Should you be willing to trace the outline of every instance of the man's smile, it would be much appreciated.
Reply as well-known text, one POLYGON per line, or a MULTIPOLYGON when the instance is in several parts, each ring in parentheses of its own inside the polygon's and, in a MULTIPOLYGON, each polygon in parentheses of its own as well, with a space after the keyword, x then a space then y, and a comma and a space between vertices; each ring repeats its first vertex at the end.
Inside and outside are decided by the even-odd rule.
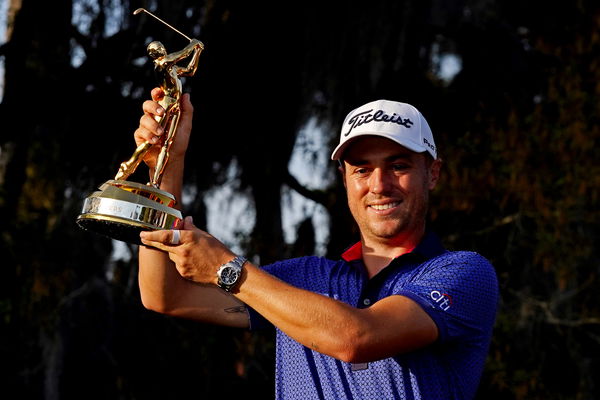
POLYGON ((377 211, 382 211, 390 209, 396 207, 400 205, 400 201, 395 201, 386 203, 378 204, 371 204, 367 206, 377 211))

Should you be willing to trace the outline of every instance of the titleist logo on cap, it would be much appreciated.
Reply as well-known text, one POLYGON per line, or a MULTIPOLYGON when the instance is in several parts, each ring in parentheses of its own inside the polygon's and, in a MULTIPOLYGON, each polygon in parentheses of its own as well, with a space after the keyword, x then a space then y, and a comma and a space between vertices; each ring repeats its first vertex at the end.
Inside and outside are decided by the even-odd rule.
POLYGON ((349 135, 353 129, 362 125, 367 124, 371 122, 380 122, 395 123, 403 126, 407 128, 411 128, 414 123, 408 118, 401 118, 403 117, 394 113, 391 116, 383 110, 377 110, 374 114, 372 109, 370 110, 364 111, 356 114, 349 119, 347 125, 351 125, 350 126, 347 132, 343 133, 344 138, 349 135))
POLYGON ((344 152, 355 139, 366 136, 377 136, 386 138, 416 153, 428 152, 433 158, 437 160, 437 154, 431 129, 422 114, 412 105, 400 102, 381 99, 367 103, 362 106, 351 111, 346 117, 340 129, 340 140, 331 156, 331 160, 340 160, 344 152))

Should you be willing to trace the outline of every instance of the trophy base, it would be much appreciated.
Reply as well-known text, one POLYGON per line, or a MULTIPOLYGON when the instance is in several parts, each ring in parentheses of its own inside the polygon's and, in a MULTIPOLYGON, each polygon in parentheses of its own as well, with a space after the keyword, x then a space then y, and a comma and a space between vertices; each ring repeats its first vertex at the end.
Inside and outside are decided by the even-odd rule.
POLYGON ((118 240, 135 244, 141 244, 139 234, 142 230, 174 229, 182 222, 182 215, 180 211, 172 207, 176 202, 174 196, 153 186, 120 180, 109 180, 101 186, 99 191, 93 193, 85 199, 81 213, 77 218, 77 223, 81 228, 118 240))
POLYGON ((125 222, 121 222, 113 220, 105 220, 98 218, 97 219, 91 218, 82 218, 77 221, 79 226, 84 229, 90 231, 118 240, 134 244, 141 244, 139 235, 141 231, 150 229, 139 226, 131 225, 125 222))

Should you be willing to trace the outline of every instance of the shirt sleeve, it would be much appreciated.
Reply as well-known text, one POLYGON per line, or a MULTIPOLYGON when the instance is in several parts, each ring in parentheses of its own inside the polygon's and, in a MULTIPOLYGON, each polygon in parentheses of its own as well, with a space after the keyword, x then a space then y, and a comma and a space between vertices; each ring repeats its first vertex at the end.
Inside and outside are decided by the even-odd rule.
POLYGON ((413 277, 408 283, 400 288, 397 293, 410 298, 422 306, 438 327, 440 342, 451 341, 476 335, 487 337, 493 328, 496 315, 498 300, 498 286, 496 274, 488 260, 476 253, 470 252, 449 252, 427 262, 413 277))
POLYGON ((271 328, 274 326, 260 314, 252 308, 248 306, 247 307, 249 318, 249 330, 253 331, 271 328))

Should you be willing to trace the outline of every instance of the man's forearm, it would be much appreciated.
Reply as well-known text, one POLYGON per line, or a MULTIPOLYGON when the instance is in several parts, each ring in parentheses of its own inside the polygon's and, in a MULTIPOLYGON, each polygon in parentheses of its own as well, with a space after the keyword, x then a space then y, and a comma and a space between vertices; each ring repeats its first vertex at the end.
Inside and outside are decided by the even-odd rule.
MULTIPOLYGON (((174 289, 173 286, 176 286, 181 279, 167 253, 156 249, 144 246, 139 246, 139 285, 143 303, 146 308, 161 312, 166 312, 169 308, 169 291, 174 289)), ((160 189, 170 193, 176 198, 176 204, 172 207, 181 210, 182 183, 183 173, 183 160, 169 160, 168 168, 166 168, 161 181, 160 189)), ((151 168, 149 172, 152 178, 155 171, 151 168)))
POLYGON ((346 358, 348 348, 350 344, 348 338, 361 329, 362 325, 358 316, 359 310, 346 304, 322 295, 296 288, 286 283, 282 282, 251 264, 247 264, 243 279, 236 297, 253 308, 285 333, 307 347, 339 359, 346 358))
POLYGON ((140 290, 142 301, 145 307, 154 310, 159 311, 165 308, 165 282, 167 281, 168 271, 171 267, 169 257, 163 252, 140 245, 138 254, 139 262, 139 266, 138 277, 140 290))
POLYGON ((419 348, 431 343, 437 336, 437 328, 431 319, 414 301, 402 296, 391 296, 380 301, 368 308, 360 309, 326 296, 294 287, 270 275, 251 264, 247 265, 236 297, 253 308, 289 336, 305 346, 319 352, 347 362, 363 362, 372 361, 419 348))
POLYGON ((140 246, 139 257, 139 283, 143 305, 150 310, 174 316, 233 327, 248 328, 248 320, 246 308, 241 301, 216 286, 199 284, 185 279, 180 275, 174 264, 168 257, 168 253, 148 247, 140 246))

